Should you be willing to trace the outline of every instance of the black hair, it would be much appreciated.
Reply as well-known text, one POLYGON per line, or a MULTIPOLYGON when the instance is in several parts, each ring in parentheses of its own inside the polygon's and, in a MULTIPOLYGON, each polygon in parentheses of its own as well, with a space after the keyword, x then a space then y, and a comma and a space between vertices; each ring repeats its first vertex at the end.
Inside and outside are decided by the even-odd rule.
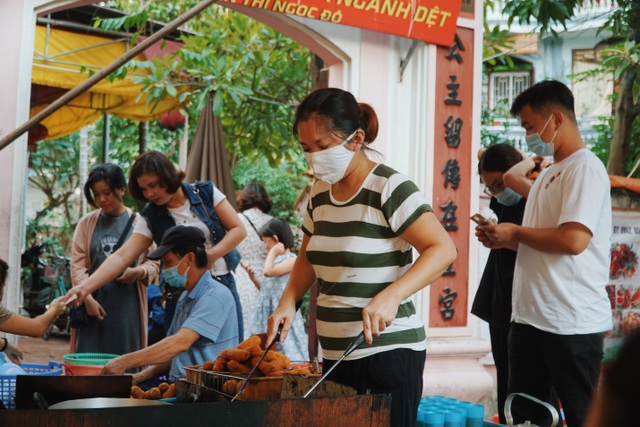
POLYGON ((600 414, 602 423, 606 419, 608 425, 619 427, 629 427, 637 425, 637 402, 640 395, 637 385, 640 380, 640 369, 638 365, 638 357, 640 353, 640 330, 634 330, 626 336, 616 357, 610 365, 603 367, 601 390, 601 396, 604 400, 603 409, 604 414, 600 414))
POLYGON ((116 192, 117 189, 126 189, 127 185, 126 179, 124 173, 120 167, 114 164, 108 163, 95 165, 90 171, 87 180, 84 185, 84 194, 90 205, 96 208, 98 207, 95 201, 92 189, 93 184, 104 180, 117 199, 121 201, 123 200, 116 192))
POLYGON ((284 247, 287 249, 291 249, 294 243, 294 238, 293 233, 288 223, 284 219, 278 218, 273 218, 258 230, 258 234, 262 237, 270 237, 277 236, 279 242, 283 243, 284 247))
POLYGON ((181 245, 176 245, 169 251, 171 252, 182 257, 183 257, 189 253, 194 253, 196 266, 199 268, 206 268, 208 259, 206 251, 203 246, 181 245))
POLYGON ((238 210, 243 211, 257 206, 262 212, 269 213, 272 207, 272 202, 266 190, 262 184, 254 181, 246 185, 243 189, 237 201, 238 210))
POLYGON ((129 179, 129 190, 132 197, 138 201, 143 202, 147 202, 138 184, 137 179, 144 174, 154 174, 159 177, 161 186, 167 189, 168 194, 175 194, 180 187, 185 177, 185 172, 177 170, 173 163, 163 154, 157 151, 149 151, 140 155, 135 161, 131 169, 129 179))
POLYGON ((564 114, 568 116, 573 123, 577 123, 574 105, 574 97, 571 91, 567 86, 560 82, 555 80, 544 80, 532 86, 517 96, 512 105, 510 110, 511 114, 515 117, 519 116, 522 109, 527 105, 531 108, 533 112, 542 116, 548 116, 552 113, 554 109, 561 109, 564 114))
POLYGON ((523 160, 522 154, 514 147, 508 144, 502 143, 493 145, 485 150, 480 159, 478 165, 478 173, 481 174, 485 172, 505 172, 513 166, 523 160))
POLYGON ((345 138, 357 130, 362 129, 365 133, 364 143, 371 143, 376 139, 379 125, 377 115, 372 107, 368 104, 358 103, 352 93, 336 88, 325 88, 316 90, 307 96, 297 108, 293 126, 293 133, 297 138, 298 134, 297 130, 299 122, 304 121, 317 117, 329 132, 341 138, 345 138))
POLYGON ((2 259, 0 259, 0 292, 1 292, 5 284, 8 274, 8 264, 2 259))

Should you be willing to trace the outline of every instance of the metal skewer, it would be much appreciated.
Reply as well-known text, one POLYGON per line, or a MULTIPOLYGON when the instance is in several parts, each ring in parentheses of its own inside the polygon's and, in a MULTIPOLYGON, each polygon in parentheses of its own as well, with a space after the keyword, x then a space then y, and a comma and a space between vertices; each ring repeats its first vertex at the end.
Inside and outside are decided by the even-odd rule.
POLYGON ((308 390, 302 398, 307 398, 319 385, 332 371, 341 361, 355 350, 358 346, 364 342, 364 330, 358 336, 349 346, 342 355, 327 371, 323 373, 322 377, 308 390))
POLYGON ((279 325, 277 333, 272 343, 268 345, 262 354, 257 364, 253 368, 243 383, 241 387, 235 395, 231 400, 232 401, 236 400, 236 399, 243 391, 248 384, 250 380, 257 370, 259 366, 262 362, 266 356, 269 350, 279 341, 282 329, 282 325, 279 325))

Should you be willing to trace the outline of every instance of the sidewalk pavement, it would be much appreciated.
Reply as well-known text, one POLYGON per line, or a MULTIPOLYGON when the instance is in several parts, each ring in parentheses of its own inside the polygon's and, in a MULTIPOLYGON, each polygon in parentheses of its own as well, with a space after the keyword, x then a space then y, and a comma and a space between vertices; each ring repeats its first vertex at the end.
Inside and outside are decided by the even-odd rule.
POLYGON ((23 363, 46 364, 51 360, 63 363, 63 356, 70 353, 69 348, 69 336, 53 334, 47 341, 40 337, 36 338, 26 337, 20 337, 18 340, 18 345, 23 352, 23 363))

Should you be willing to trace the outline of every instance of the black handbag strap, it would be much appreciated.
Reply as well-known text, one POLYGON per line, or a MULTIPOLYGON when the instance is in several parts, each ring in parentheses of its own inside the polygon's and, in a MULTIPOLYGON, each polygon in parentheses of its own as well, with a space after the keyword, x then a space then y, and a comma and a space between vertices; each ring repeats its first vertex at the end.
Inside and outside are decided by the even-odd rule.
POLYGON ((248 216, 243 213, 241 213, 247 220, 255 231, 258 236, 260 235, 257 229, 253 223, 248 217, 248 216))
POLYGON ((136 216, 136 212, 132 212, 126 225, 114 249, 114 252, 120 248, 126 239, 129 232, 131 228, 136 216))

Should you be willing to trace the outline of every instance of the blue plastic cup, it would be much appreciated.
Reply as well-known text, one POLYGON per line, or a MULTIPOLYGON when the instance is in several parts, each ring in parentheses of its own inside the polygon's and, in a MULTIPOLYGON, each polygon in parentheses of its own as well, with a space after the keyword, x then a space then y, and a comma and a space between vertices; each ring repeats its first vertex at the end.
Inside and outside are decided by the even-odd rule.
POLYGON ((420 404, 431 404, 439 402, 441 402, 444 398, 443 396, 435 395, 424 396, 420 401, 420 404))
POLYGON ((424 398, 420 400, 419 407, 420 408, 433 408, 439 406, 441 402, 439 398, 431 398, 429 395, 428 398, 424 398))
POLYGON ((455 410, 450 410, 443 413, 445 414, 445 418, 444 427, 464 427, 462 423, 463 423, 463 418, 460 412, 455 410))
POLYGON ((480 404, 472 404, 467 406, 467 410, 466 427, 483 427, 484 421, 483 422, 484 416, 484 406, 480 404))
POLYGON ((433 411, 429 410, 422 413, 422 420, 423 426, 428 427, 444 427, 445 423, 445 413, 440 411, 433 411))

